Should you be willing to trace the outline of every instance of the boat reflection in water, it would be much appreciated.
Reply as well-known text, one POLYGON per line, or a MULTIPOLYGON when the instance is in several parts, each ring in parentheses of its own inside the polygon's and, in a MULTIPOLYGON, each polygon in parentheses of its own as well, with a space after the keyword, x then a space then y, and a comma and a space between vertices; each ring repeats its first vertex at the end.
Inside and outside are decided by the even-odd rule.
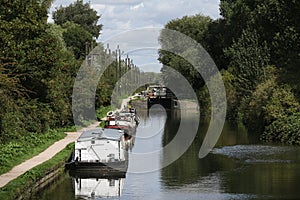
POLYGON ((122 176, 103 176, 100 174, 93 173, 93 171, 87 172, 88 171, 82 172, 84 173, 72 170, 70 171, 69 171, 71 178, 72 176, 73 185, 75 193, 75 197, 78 198, 88 199, 93 198, 104 198, 121 197, 123 188, 124 186, 125 178, 125 174, 122 176))
POLYGON ((74 179, 75 195, 75 197, 89 198, 96 197, 102 198, 115 197, 120 197, 121 195, 125 179, 124 178, 121 178, 117 179, 74 179))

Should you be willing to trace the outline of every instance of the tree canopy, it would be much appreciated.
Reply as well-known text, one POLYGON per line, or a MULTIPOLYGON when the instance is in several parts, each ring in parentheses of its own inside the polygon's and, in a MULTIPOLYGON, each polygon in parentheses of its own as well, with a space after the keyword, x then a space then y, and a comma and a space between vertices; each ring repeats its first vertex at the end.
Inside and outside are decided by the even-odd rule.
POLYGON ((71 99, 73 83, 76 75, 76 71, 80 65, 81 60, 76 60, 75 57, 81 59, 86 55, 81 53, 85 51, 85 42, 93 40, 93 36, 80 25, 70 22, 64 23, 65 27, 47 23, 48 13, 52 0, 34 0, 21 2, 16 0, 8 1, 5 0, 0 6, 0 40, 1 44, 0 57, 0 136, 0 143, 15 139, 32 132, 43 133, 49 129, 73 124, 71 108, 71 99), (79 40, 80 44, 76 44, 79 40))
MULTIPOLYGON (((172 20, 166 24, 165 28, 176 30, 191 37, 201 44, 209 53, 221 71, 222 75, 227 91, 228 113, 228 118, 243 122, 248 128, 259 127, 259 131, 264 131, 264 127, 271 126, 268 130, 277 127, 280 123, 289 119, 291 114, 290 109, 297 113, 299 110, 300 90, 299 80, 300 72, 299 66, 300 60, 300 14, 300 1, 294 0, 220 0, 220 10, 221 18, 214 20, 206 20, 202 15, 190 16, 172 20), (256 109, 252 111, 249 106, 256 109), (284 99, 280 102, 278 98, 284 99), (284 98, 285 95, 291 98, 284 98)), ((200 76, 193 71, 188 63, 178 56, 161 50, 159 60, 163 64, 176 70, 186 77, 198 93, 199 100, 209 111, 209 95, 204 83, 200 76)), ((163 67, 162 71, 165 81, 170 80, 173 75, 163 67)), ((292 119, 300 115, 292 115, 292 119)), ((160 37, 164 38, 163 31, 160 37)), ((167 45, 162 42, 162 46, 167 45)), ((286 130, 285 134, 291 130, 286 130)), ((271 134, 267 130, 267 134, 271 134)))
POLYGON ((101 24, 97 24, 100 18, 96 11, 91 8, 89 3, 85 3, 84 4, 82 0, 78 0, 72 4, 68 5, 70 6, 64 7, 60 6, 54 13, 53 11, 53 18, 55 23, 59 25, 63 25, 67 22, 72 22, 79 25, 94 37, 97 38, 99 37, 102 26, 101 24))
MULTIPOLYGON (((202 78, 198 72, 191 65, 191 64, 179 56, 174 54, 170 52, 162 51, 163 50, 159 51, 159 56, 158 60, 165 66, 162 69, 164 80, 167 82, 172 81, 171 77, 172 71, 168 70, 168 66, 169 66, 178 71, 187 78, 187 80, 191 83, 193 87, 198 88, 203 86, 203 82, 202 78)), ((212 22, 212 19, 206 16, 200 15, 196 15, 190 17, 186 16, 180 19, 173 20, 166 24, 165 28, 177 31, 182 33, 190 37, 202 45, 205 34, 208 29, 208 25, 212 22)), ((176 41, 176 44, 173 44, 176 49, 184 52, 179 52, 187 55, 193 53, 188 51, 190 50, 184 46, 184 41, 176 41)), ((167 45, 163 42, 168 40, 169 34, 165 35, 162 33, 160 39, 162 46, 167 45)))

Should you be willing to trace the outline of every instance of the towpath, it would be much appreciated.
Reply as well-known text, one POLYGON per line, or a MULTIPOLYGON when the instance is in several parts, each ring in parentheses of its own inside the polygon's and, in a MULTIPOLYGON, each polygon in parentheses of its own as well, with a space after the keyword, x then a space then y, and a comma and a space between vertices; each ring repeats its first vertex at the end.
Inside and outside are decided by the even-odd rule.
POLYGON ((127 98, 122 100, 121 106, 122 107, 116 110, 117 112, 121 112, 124 107, 126 107, 131 99, 131 96, 127 98))
MULTIPOLYGON (((50 159, 59 152, 61 151, 69 144, 76 141, 83 131, 91 129, 98 127, 100 122, 95 122, 89 126, 80 130, 76 132, 66 132, 67 136, 63 139, 56 142, 45 150, 36 156, 28 160, 27 160, 11 169, 10 171, 0 176, 0 189, 4 186, 9 182, 14 179, 23 174, 27 171, 38 165, 39 165, 46 161, 50 159)), ((126 98, 128 99, 123 99, 121 106, 121 108, 117 111, 121 111, 124 106, 128 106, 127 105, 130 100, 130 97, 126 98)))
POLYGON ((82 132, 86 130, 95 128, 99 126, 99 122, 95 122, 89 126, 80 130, 76 132, 66 132, 67 136, 63 139, 56 142, 45 150, 36 156, 32 157, 31 159, 27 160, 11 169, 10 171, 0 176, 0 189, 4 186, 9 182, 14 179, 23 174, 27 171, 38 165, 39 165, 46 161, 50 159, 59 152, 63 150, 67 145, 75 141, 80 136, 82 132))

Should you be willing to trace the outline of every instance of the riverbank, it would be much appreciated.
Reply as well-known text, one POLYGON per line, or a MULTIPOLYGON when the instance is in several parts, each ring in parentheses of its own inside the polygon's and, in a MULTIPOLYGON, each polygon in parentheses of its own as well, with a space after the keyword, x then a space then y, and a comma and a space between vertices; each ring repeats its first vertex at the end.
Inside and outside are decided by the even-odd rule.
MULTIPOLYGON (((163 200, 167 199, 178 200, 187 199, 191 200, 208 199, 251 199, 255 200, 272 199, 298 199, 300 192, 298 188, 300 181, 300 160, 299 156, 300 150, 298 146, 268 145, 252 139, 253 133, 247 132, 244 128, 233 126, 227 121, 217 144, 213 150, 206 158, 199 160, 198 154, 210 121, 201 121, 197 135, 187 151, 177 160, 165 168, 146 173, 130 173, 123 177, 119 188, 119 181, 110 177, 98 178, 75 177, 64 174, 48 188, 38 194, 35 198, 39 200, 60 199, 76 200, 81 199, 92 199, 90 193, 85 193, 85 197, 79 196, 86 187, 98 185, 95 190, 95 199, 123 199, 128 200, 151 199, 163 200), (121 191, 114 197, 106 197, 112 191, 121 191), (100 194, 101 189, 102 198, 96 196, 100 194), (80 185, 82 192, 78 193, 80 185)), ((141 121, 140 126, 137 130, 135 144, 132 149, 132 154, 152 152, 159 148, 163 148, 173 140, 182 121, 182 116, 171 111, 163 112, 159 109, 154 109, 148 114, 147 110, 142 111, 137 107, 137 111, 141 121)), ((191 124, 197 123, 195 115, 187 113, 183 116, 188 123, 183 125, 184 130, 189 130, 191 124)), ((129 167, 136 166, 146 167, 150 164, 143 162, 129 155, 129 167)), ((152 164, 169 158, 168 154, 155 155, 151 160, 152 164)))
MULTIPOLYGON (((28 158, 33 157, 25 161, 23 156, 22 158, 24 162, 15 166, 9 171, 5 173, 0 176, 0 197, 6 199, 14 199, 18 198, 21 199, 28 198, 28 195, 24 196, 24 192, 29 195, 34 192, 41 189, 54 179, 61 174, 64 169, 65 162, 69 157, 74 148, 71 143, 73 143, 81 134, 84 131, 98 127, 100 124, 100 122, 95 122, 87 127, 75 132, 65 132, 59 141, 52 141, 52 145, 50 144, 48 148, 43 146, 38 147, 42 153, 35 155, 30 154, 25 156, 28 158), (47 150, 42 151, 43 147, 47 150)), ((102 107, 97 110, 97 117, 100 119, 106 115, 107 111, 113 109, 109 106, 110 107, 102 107)), ((130 97, 122 101, 122 106, 119 110, 128 104, 130 97)), ((29 146, 24 144, 24 148, 29 146)))
POLYGON ((0 189, 0 199, 7 199, 5 200, 14 199, 29 199, 35 192, 44 188, 51 182, 57 178, 63 173, 64 169, 65 162, 73 151, 74 149, 74 144, 70 144, 49 160, 31 169, 22 175, 13 180, 0 189))
POLYGON ((33 133, 27 136, 22 137, 18 139, 5 144, 0 145, 1 152, 0 153, 0 175, 7 172, 17 165, 37 155, 46 149, 57 141, 61 140, 66 136, 65 132, 75 131, 75 126, 72 127, 53 130, 49 130, 45 133, 40 134, 36 133, 33 133))
POLYGON ((28 160, 27 160, 11 169, 10 171, 0 176, 0 188, 4 186, 9 182, 36 166, 37 166, 50 159, 55 155, 62 150, 69 144, 73 142, 79 137, 82 132, 88 129, 94 128, 98 126, 99 126, 99 122, 96 122, 85 128, 75 132, 66 132, 66 137, 56 142, 44 151, 38 155, 28 160))

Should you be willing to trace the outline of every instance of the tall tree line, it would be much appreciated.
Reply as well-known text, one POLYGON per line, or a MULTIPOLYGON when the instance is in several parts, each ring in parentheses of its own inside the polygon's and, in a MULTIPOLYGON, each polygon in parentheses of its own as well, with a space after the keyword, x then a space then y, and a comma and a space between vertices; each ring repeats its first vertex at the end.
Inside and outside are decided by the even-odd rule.
POLYGON ((1 45, 0 56, 0 144, 12 140, 33 132, 42 133, 51 128, 73 125, 73 119, 71 109, 71 100, 73 85, 76 73, 82 62, 85 57, 87 43, 90 47, 91 44, 96 45, 95 39, 99 36, 102 25, 97 25, 100 18, 94 10, 90 8, 90 5, 79 0, 68 6, 58 8, 54 13, 54 24, 47 23, 48 16, 48 12, 53 0, 29 0, 21 2, 17 0, 4 0, 0 6, 0 41, 1 45))
MULTIPOLYGON (((47 23, 48 12, 53 0, 30 0, 21 2, 17 0, 5 0, 0 6, 0 41, 1 45, 0 56, 0 143, 5 143, 32 133, 43 133, 50 129, 73 125, 74 123, 72 112, 72 95, 74 82, 80 67, 84 63, 89 67, 90 56, 87 56, 92 49, 97 46, 98 58, 100 63, 106 61, 111 63, 100 80, 97 87, 95 104, 97 108, 110 105, 112 92, 119 78, 128 71, 132 69, 136 81, 140 71, 129 58, 121 59, 119 49, 115 52, 104 48, 102 44, 95 42, 100 35, 102 27, 99 23, 100 17, 96 11, 91 8, 89 3, 78 0, 65 7, 61 6, 53 12, 54 23, 47 23), (86 58, 89 61, 83 62, 86 58)), ((84 121, 92 118, 88 115, 82 115, 84 121)))
MULTIPOLYGON (((299 76, 300 50, 300 27, 299 20, 300 2, 295 0, 268 0, 264 1, 254 0, 239 0, 235 1, 229 0, 220 0, 220 8, 221 18, 214 20, 202 15, 188 16, 170 21, 165 27, 171 29, 179 31, 191 37, 204 46, 214 60, 221 72, 226 87, 228 108, 228 119, 240 122, 247 126, 250 130, 262 132, 264 139, 284 142, 295 143, 296 139, 288 140, 292 134, 300 137, 300 132, 293 128, 287 131, 283 131, 286 135, 277 134, 272 135, 271 131, 282 121, 286 122, 290 117, 294 121, 298 119, 300 92, 299 76)), ((173 67, 187 77, 191 84, 198 93, 200 104, 209 111, 201 113, 209 113, 210 102, 208 92, 202 79, 196 75, 189 64, 177 56, 161 50, 159 59, 164 65, 173 67)), ((168 73, 163 76, 168 82, 168 73)))

